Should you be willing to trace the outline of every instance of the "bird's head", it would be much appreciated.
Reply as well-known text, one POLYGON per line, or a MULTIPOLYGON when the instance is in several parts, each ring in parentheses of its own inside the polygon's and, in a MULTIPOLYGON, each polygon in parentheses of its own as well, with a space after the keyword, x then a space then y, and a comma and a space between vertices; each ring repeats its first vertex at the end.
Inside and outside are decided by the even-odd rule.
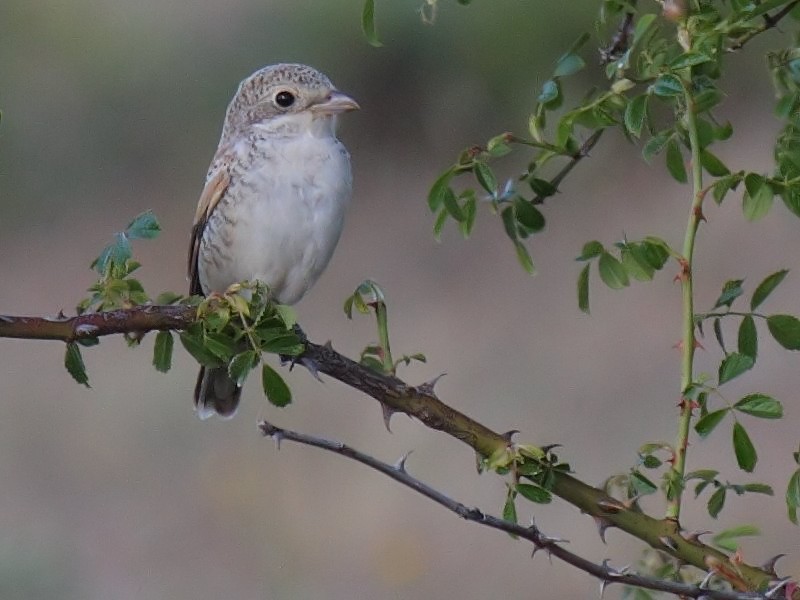
POLYGON ((337 90, 328 77, 311 67, 299 64, 278 64, 262 68, 241 82, 235 95, 229 105, 222 137, 229 137, 246 131, 251 127, 258 127, 279 135, 290 135, 309 130, 332 134, 337 114, 358 109, 359 105, 353 98, 337 90))

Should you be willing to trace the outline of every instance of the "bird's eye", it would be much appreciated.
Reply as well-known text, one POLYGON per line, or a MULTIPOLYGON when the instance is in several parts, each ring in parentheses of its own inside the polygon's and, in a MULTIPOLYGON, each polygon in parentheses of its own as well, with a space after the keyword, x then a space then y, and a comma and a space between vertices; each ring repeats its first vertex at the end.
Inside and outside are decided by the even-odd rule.
POLYGON ((275 102, 279 107, 286 108, 290 107, 295 101, 295 96, 290 92, 285 90, 277 93, 275 97, 275 102))

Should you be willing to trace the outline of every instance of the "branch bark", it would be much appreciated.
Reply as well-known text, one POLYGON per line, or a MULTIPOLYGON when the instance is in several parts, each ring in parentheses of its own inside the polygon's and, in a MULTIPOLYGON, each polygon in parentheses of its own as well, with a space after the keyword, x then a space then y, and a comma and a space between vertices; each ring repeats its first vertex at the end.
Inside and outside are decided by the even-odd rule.
MULTIPOLYGON (((699 541, 696 536, 685 534, 677 522, 669 519, 656 519, 641 512, 636 505, 624 503, 566 473, 554 471, 552 493, 594 517, 602 531, 610 527, 616 527, 681 561, 725 578, 736 589, 743 591, 763 591, 775 586, 777 578, 774 572, 731 560, 727 555, 699 541)), ((377 400, 388 413, 401 412, 413 417, 428 427, 445 433, 465 443, 484 458, 514 446, 510 436, 498 433, 442 402, 434 392, 434 382, 413 386, 396 377, 375 372, 339 353, 330 346, 310 342, 300 359, 313 362, 319 371, 377 400)), ((0 337, 26 339, 57 340, 68 342, 123 333, 143 333, 156 330, 184 330, 196 321, 196 308, 184 305, 145 306, 72 316, 42 317, 0 316, 0 337)), ((799 590, 790 596, 795 600, 800 600, 799 590)))

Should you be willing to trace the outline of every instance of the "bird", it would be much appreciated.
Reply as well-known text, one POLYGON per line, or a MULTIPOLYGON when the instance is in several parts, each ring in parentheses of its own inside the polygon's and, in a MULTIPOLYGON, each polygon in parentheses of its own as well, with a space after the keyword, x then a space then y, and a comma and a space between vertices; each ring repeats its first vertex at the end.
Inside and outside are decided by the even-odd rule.
MULTIPOLYGON (((243 281, 261 281, 268 287, 272 301, 289 305, 297 303, 313 286, 329 262, 342 232, 345 214, 352 195, 352 179, 349 153, 335 135, 338 115, 361 108, 352 97, 338 90, 327 76, 308 65, 283 63, 263 67, 242 81, 227 108, 218 147, 212 159, 198 204, 191 233, 188 272, 191 296, 221 293, 233 284, 243 281)), ((226 419, 235 415, 242 391, 223 367, 201 367, 194 393, 196 415, 205 420, 215 414, 226 419)))

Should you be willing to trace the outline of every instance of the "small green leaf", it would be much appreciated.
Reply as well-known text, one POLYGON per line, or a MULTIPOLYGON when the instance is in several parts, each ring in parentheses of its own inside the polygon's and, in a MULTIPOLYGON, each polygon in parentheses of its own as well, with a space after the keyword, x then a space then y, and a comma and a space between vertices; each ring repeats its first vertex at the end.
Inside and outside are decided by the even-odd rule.
POLYGON ((754 173, 748 173, 744 179, 746 188, 743 198, 743 210, 745 218, 750 221, 755 221, 760 219, 768 213, 773 203, 774 193, 764 177, 754 173))
POLYGON ((700 162, 704 169, 711 175, 715 177, 722 177, 730 174, 729 168, 716 156, 709 151, 704 149, 700 153, 700 162))
POLYGON ((516 240, 515 247, 518 261, 525 271, 530 275, 534 275, 536 271, 532 258, 524 243, 516 240))
POLYGON ((705 63, 711 61, 711 58, 704 54, 699 52, 690 51, 676 57, 670 61, 669 66, 673 69, 677 70, 705 63))
POLYGON ((548 197, 555 195, 558 191, 556 186, 549 181, 534 177, 529 180, 529 184, 532 190, 536 195, 537 199, 542 200, 548 197))
POLYGON ((767 298, 785 278, 789 270, 783 269, 768 276, 759 284, 753 294, 750 305, 752 311, 754 310, 764 302, 767 298))
POLYGON ((658 96, 668 98, 678 96, 684 94, 684 88, 679 78, 667 72, 659 77, 652 86, 653 93, 658 96))
POLYGON ((443 199, 445 209, 450 215, 454 219, 459 223, 464 221, 465 215, 453 191, 450 187, 447 187, 444 192, 443 199))
POLYGON ((648 281, 652 280, 654 272, 653 267, 647 262, 643 251, 639 245, 634 246, 632 245, 623 249, 621 253, 621 261, 626 270, 631 277, 639 281, 648 281))
POLYGON ((284 407, 292 402, 292 397, 291 390, 280 375, 265 362, 262 365, 262 387, 265 394, 270 403, 278 407, 284 407))
POLYGON ((497 188, 497 180, 491 168, 484 162, 476 161, 474 165, 474 173, 477 180, 482 187, 490 194, 495 195, 497 188))
POLYGON ((649 99, 649 94, 642 94, 629 101, 625 109, 624 118, 625 127, 630 134, 638 138, 641 134, 642 129, 644 124, 647 112, 647 103, 649 99))
POLYGON ((264 341, 261 345, 261 349, 266 352, 291 356, 296 356, 300 354, 305 350, 305 347, 296 334, 290 333, 283 334, 272 337, 264 341))
POLYGON ((770 315, 767 319, 768 328, 774 339, 783 347, 790 350, 800 350, 800 320, 792 315, 779 314, 777 315, 770 315))
POLYGON ((448 212, 443 207, 440 211, 435 221, 433 229, 434 237, 436 241, 440 241, 441 233, 447 220, 448 212))
POLYGON ((748 356, 755 360, 757 356, 758 343, 757 336, 757 331, 754 319, 751 315, 746 315, 742 320, 738 330, 738 352, 743 355, 748 356))
POLYGON ((589 299, 589 273, 591 265, 587 263, 581 270, 577 281, 578 303, 579 309, 586 314, 590 314, 589 299))
POLYGON ((756 527, 752 525, 742 525, 722 531, 712 538, 713 544, 730 552, 734 552, 740 545, 738 538, 749 536, 755 536, 760 535, 760 530, 756 527))
POLYGON ((638 495, 646 495, 654 493, 657 489, 657 486, 648 478, 638 471, 633 471, 631 474, 631 482, 638 495))
POLYGON ((585 62, 578 54, 568 53, 560 58, 554 72, 554 77, 565 77, 573 74, 581 70, 585 67, 585 62))
POLYGON ((756 466, 757 460, 757 454, 755 448, 752 443, 749 436, 744 428, 739 422, 735 422, 733 428, 733 444, 738 465, 741 469, 747 472, 752 472, 756 466))
POLYGON ((518 222, 526 229, 533 233, 540 232, 545 226, 545 219, 541 212, 530 202, 518 196, 514 201, 515 215, 518 222))
POLYGON ((552 493, 537 485, 519 483, 515 486, 520 495, 521 495, 532 502, 539 504, 549 504, 552 500, 552 493))
POLYGON ((724 306, 730 307, 735 299, 739 297, 743 292, 742 284, 744 280, 739 279, 737 280, 729 280, 724 285, 720 295, 714 305, 714 309, 724 306))
POLYGON ((739 411, 755 417, 767 419, 780 419, 783 415, 783 411, 781 403, 768 395, 757 393, 746 395, 733 406, 739 411))
POLYGON ((161 228, 154 214, 148 210, 134 218, 126 229, 126 233, 129 239, 152 239, 159 235, 161 228))
POLYGON ((66 349, 64 363, 66 369, 77 383, 90 387, 88 383, 88 377, 79 346, 73 342, 66 343, 66 349))
POLYGON ((247 350, 236 355, 232 358, 228 366, 228 374, 235 383, 240 386, 244 383, 250 371, 255 367, 259 360, 259 353, 254 350, 247 350))
POLYGON ((374 47, 380 47, 383 45, 380 41, 377 34, 375 23, 375 11, 374 0, 365 0, 362 12, 362 30, 369 44, 374 47))
POLYGON ((604 252, 604 248, 602 244, 598 241, 591 241, 584 244, 580 256, 575 260, 584 261, 589 260, 596 257, 600 256, 604 252))
POLYGON ((752 483, 741 486, 745 492, 762 494, 772 496, 774 495, 774 491, 770 485, 759 483, 752 483))
POLYGON ((673 138, 667 143, 666 164, 669 172, 674 179, 680 183, 686 183, 688 179, 682 153, 678 144, 673 138))
POLYGON ((179 335, 182 344, 187 351, 191 354, 194 359, 202 365, 209 367, 217 367, 221 366, 222 362, 219 357, 206 348, 205 344, 197 338, 197 336, 185 331, 179 335))
POLYGON ((466 198, 462 207, 464 215, 464 220, 458 224, 464 238, 468 238, 473 231, 476 219, 477 207, 477 199, 473 190, 467 190, 460 195, 466 198))
POLYGON ((443 206, 445 190, 449 189, 449 185, 454 175, 453 169, 450 169, 438 177, 430 189, 428 196, 428 205, 431 212, 436 212, 443 206))
POLYGON ((514 494, 510 492, 507 496, 507 498, 503 508, 502 514, 503 520, 516 524, 518 521, 514 498, 514 494))
POLYGON ((610 289, 621 289, 629 285, 629 279, 626 271, 622 263, 608 252, 603 252, 600 256, 598 263, 600 278, 610 289))
POLYGON ((556 80, 550 79, 543 84, 542 89, 537 99, 539 103, 546 106, 551 109, 556 108, 555 101, 558 101, 560 97, 560 85, 556 80))
POLYGON ((796 470, 792 475, 788 483, 785 496, 785 500, 790 520, 795 524, 798 525, 797 512, 798 508, 800 508, 800 470, 796 470))
POLYGON ((710 412, 698 420, 694 427, 699 436, 704 438, 708 436, 718 424, 722 421, 729 411, 730 410, 726 408, 710 412))
POLYGON ((646 260, 654 269, 659 270, 665 265, 670 255, 670 250, 668 245, 662 240, 653 237, 649 237, 642 242, 642 249, 646 260))
POLYGON ((726 489, 723 487, 718 487, 708 500, 707 507, 710 516, 716 519, 724 506, 726 494, 726 489))
POLYGON ((159 331, 155 339, 153 362, 153 366, 160 372, 165 373, 169 371, 171 367, 174 340, 171 331, 159 331))
POLYGON ((737 377, 753 367, 754 363, 753 357, 741 354, 737 352, 728 354, 723 360, 720 365, 718 374, 719 378, 719 386, 737 377))
POLYGON ((161 305, 169 305, 173 304, 177 302, 183 298, 183 296, 174 292, 169 291, 165 291, 158 295, 155 301, 156 304, 161 305))
POLYGON ((644 159, 649 163, 653 157, 661 152, 671 138, 671 135, 669 131, 663 131, 650 138, 643 148, 642 152, 644 159))

